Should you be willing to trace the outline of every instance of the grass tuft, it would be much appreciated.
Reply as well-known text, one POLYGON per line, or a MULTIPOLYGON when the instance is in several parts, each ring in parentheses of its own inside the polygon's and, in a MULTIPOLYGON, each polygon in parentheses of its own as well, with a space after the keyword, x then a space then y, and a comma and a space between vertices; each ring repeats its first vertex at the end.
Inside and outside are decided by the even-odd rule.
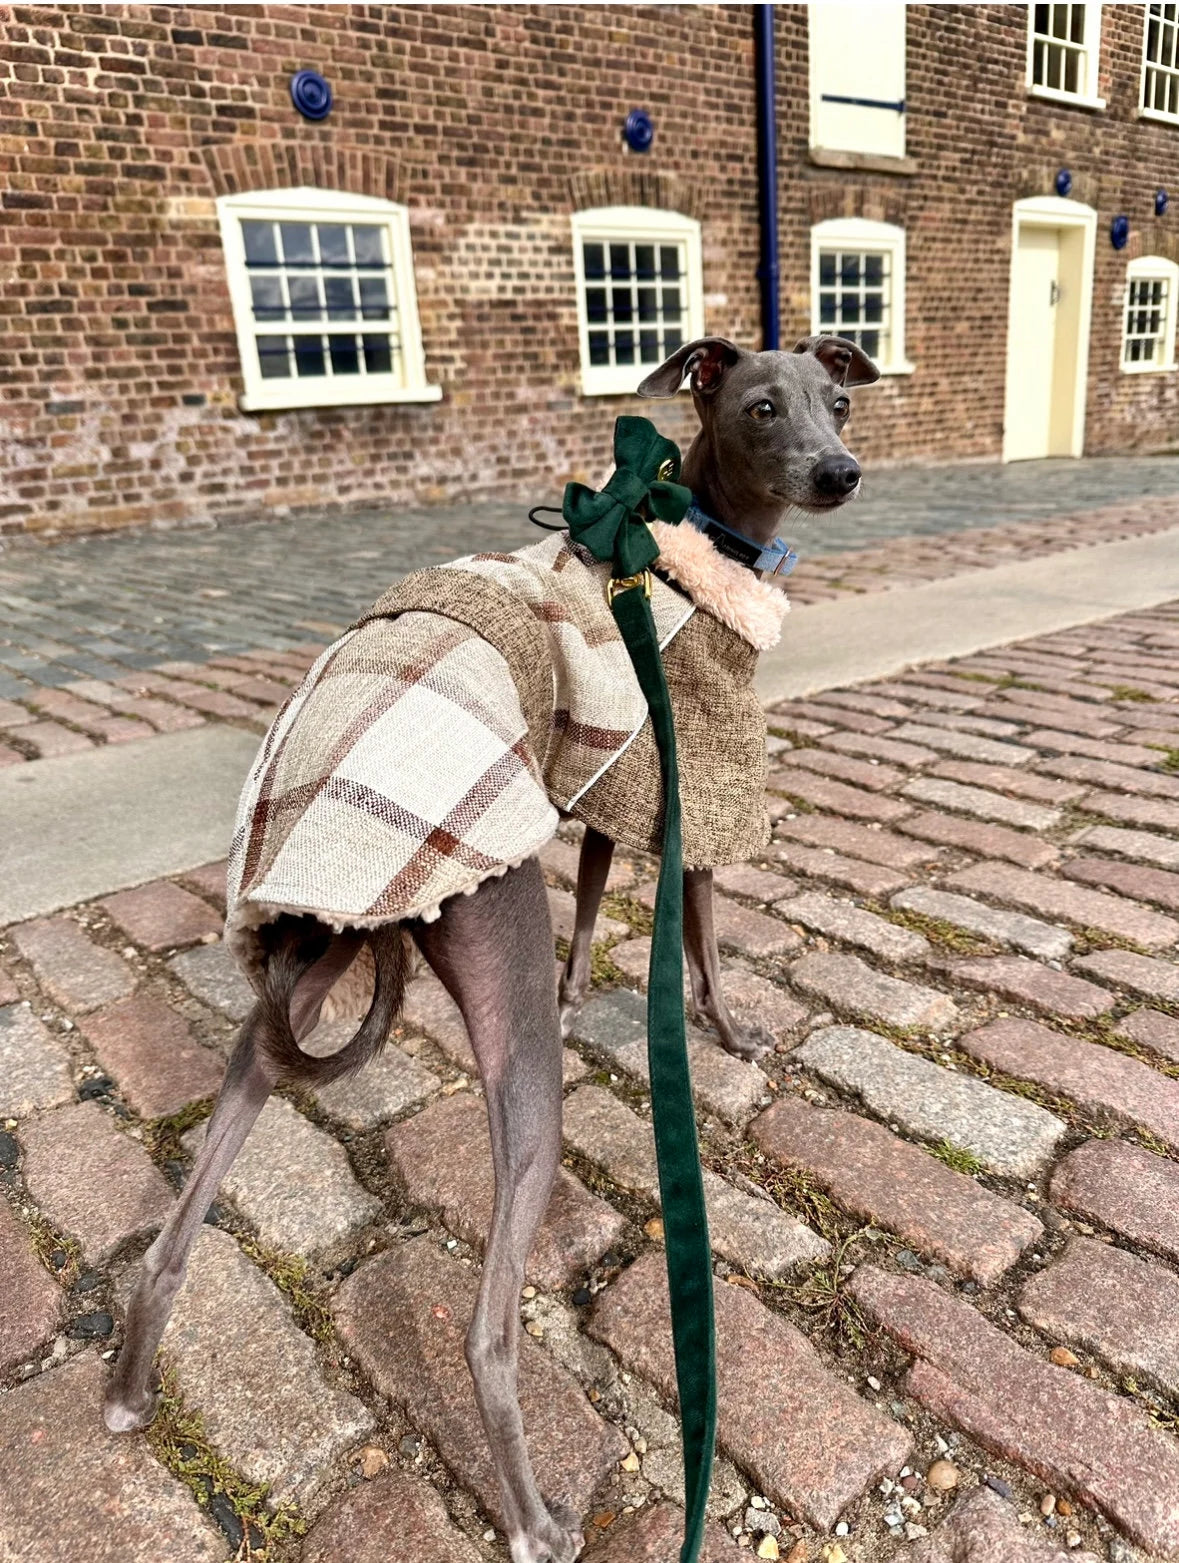
POLYGON ((23 1216, 30 1235, 31 1245, 39 1261, 63 1287, 70 1287, 80 1274, 82 1261, 81 1249, 77 1241, 71 1237, 65 1236, 38 1211, 32 1210, 23 1216))
POLYGON ((925 1147, 931 1154, 953 1170, 973 1177, 984 1170, 983 1164, 975 1154, 944 1139, 937 1144, 925 1147))
POLYGON ((837 1239, 828 1263, 818 1267, 801 1283, 781 1286, 781 1293, 802 1308, 815 1315, 820 1326, 842 1336, 857 1350, 864 1347, 871 1332, 858 1305, 847 1293, 844 1263, 848 1248, 861 1234, 855 1233, 837 1239))
POLYGON ((1110 687, 1111 698, 1120 701, 1142 703, 1156 703, 1156 697, 1134 686, 1117 684, 1110 687))
POLYGON ((145 1125, 143 1142, 150 1155, 159 1162, 182 1160, 186 1154, 181 1137, 190 1129, 210 1116, 215 1100, 210 1097, 191 1102, 173 1114, 158 1118, 145 1125))

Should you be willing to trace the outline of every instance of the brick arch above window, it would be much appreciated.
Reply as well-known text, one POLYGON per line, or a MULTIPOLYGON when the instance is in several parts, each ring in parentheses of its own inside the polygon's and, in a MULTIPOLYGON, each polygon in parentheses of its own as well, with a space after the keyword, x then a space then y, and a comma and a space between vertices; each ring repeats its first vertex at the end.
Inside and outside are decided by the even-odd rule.
POLYGON ((858 218, 871 222, 886 223, 901 227, 905 226, 908 209, 908 191, 890 186, 869 183, 814 181, 808 187, 809 213, 811 226, 826 221, 858 218))
POLYGON ((1161 224, 1151 222, 1131 230, 1122 258, 1129 262, 1145 257, 1159 257, 1171 262, 1179 263, 1179 234, 1165 230, 1161 224))
POLYGON ((630 168, 584 170, 572 175, 569 182, 570 210, 577 211, 600 208, 639 207, 675 212, 699 219, 704 216, 704 189, 672 173, 630 168))
MULTIPOLYGON (((1061 160, 1052 163, 1044 162, 1019 170, 1011 186, 1012 201, 1056 195, 1055 180, 1062 166, 1066 166, 1061 160)), ((1116 196, 1102 189, 1099 176, 1095 173, 1071 169, 1072 182, 1069 191, 1068 199, 1099 209, 1116 201, 1116 196), (1108 194, 1110 199, 1103 199, 1108 194)))
POLYGON ((296 140, 238 140, 205 146, 201 151, 217 196, 225 196, 255 191, 310 187, 397 202, 402 182, 401 162, 394 154, 353 145, 296 140))

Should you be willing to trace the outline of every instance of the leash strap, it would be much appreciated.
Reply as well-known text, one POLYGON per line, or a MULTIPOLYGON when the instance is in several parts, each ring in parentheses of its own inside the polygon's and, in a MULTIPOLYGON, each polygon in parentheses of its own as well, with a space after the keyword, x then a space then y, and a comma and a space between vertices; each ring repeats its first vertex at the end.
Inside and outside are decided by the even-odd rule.
POLYGON ((681 521, 692 496, 677 484, 680 452, 644 418, 618 418, 615 431, 616 472, 600 494, 575 484, 567 485, 563 510, 572 536, 598 558, 610 559, 615 571, 607 596, 646 701, 659 753, 664 799, 664 824, 649 973, 647 1019, 651 1101, 662 1208, 685 1475, 685 1529, 679 1563, 696 1563, 703 1539, 716 1431, 715 1327, 711 1255, 687 1049, 683 981, 683 869, 679 781, 672 707, 650 603, 650 567, 658 553, 643 513, 648 508, 664 520, 681 521))

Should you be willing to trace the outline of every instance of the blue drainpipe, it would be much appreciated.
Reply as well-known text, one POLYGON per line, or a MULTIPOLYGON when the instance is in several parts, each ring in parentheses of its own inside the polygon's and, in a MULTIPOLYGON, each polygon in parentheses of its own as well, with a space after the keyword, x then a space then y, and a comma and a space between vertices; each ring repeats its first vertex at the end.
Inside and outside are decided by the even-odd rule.
POLYGON ((753 6, 754 19, 759 187, 760 260, 758 270, 761 292, 762 350, 779 350, 780 344, 778 204, 776 143, 777 137, 774 68, 774 33, 773 4, 767 3, 753 6))

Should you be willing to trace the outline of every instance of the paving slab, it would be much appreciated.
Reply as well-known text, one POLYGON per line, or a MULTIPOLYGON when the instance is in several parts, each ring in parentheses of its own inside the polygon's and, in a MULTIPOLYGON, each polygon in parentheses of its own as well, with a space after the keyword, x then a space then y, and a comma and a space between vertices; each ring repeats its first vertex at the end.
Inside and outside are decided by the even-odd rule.
POLYGON ((216 1094, 225 1071, 223 1057, 198 1042, 185 1018, 159 997, 139 994, 90 1014, 81 1023, 82 1034, 93 1047, 104 1069, 113 1077, 126 1101, 146 1119, 173 1114, 190 1102, 216 1094))
POLYGON ((7 767, 0 771, 0 816, 6 824, 0 844, 0 926, 49 913, 116 890, 193 869, 224 853, 230 839, 238 796, 258 748, 258 736, 221 724, 161 735, 130 744, 108 744, 79 753, 7 767))
MULTIPOLYGON (((387 1130, 385 1137, 386 1151, 412 1203, 438 1211, 450 1231, 481 1249, 485 1246, 492 1215, 494 1181, 486 1102, 462 1091, 387 1130)), ((564 1166, 559 1168, 549 1204, 526 1266, 529 1280, 547 1290, 572 1285, 625 1230, 626 1220, 607 1203, 593 1195, 564 1166)))
MULTIPOLYGON (((382 1204, 358 1184, 340 1143, 309 1122, 284 1098, 272 1096, 264 1107, 243 1148, 222 1183, 222 1191, 237 1203, 243 1214, 256 1225, 262 1242, 282 1250, 305 1256, 336 1248, 381 1215, 382 1204)), ((193 1155, 203 1143, 207 1126, 204 1122, 184 1135, 184 1147, 193 1155)))
POLYGON ((313 1526, 302 1546, 301 1563, 399 1563, 481 1563, 482 1555, 452 1521, 437 1491, 424 1480, 390 1468, 346 1492, 313 1526))
MULTIPOLYGON (((718 1445, 755 1478, 764 1493, 822 1530, 833 1526, 842 1510, 881 1475, 895 1476, 912 1447, 906 1430, 858 1397, 842 1379, 827 1369, 805 1336, 744 1289, 717 1282, 714 1287, 717 1329, 718 1445)), ((611 1347, 628 1367, 669 1397, 674 1396, 675 1376, 664 1260, 654 1253, 641 1258, 599 1296, 588 1330, 611 1347)))
POLYGON ((32 1112, 61 1105, 74 1099, 74 1086, 69 1054, 59 1036, 50 1032, 25 1004, 17 1003, 0 1008, 0 1116, 21 1118, 32 1112))
POLYGON ((32 1120, 22 1128, 25 1180, 31 1199, 60 1230, 78 1240, 86 1264, 97 1265, 107 1260, 129 1239, 159 1230, 171 1209, 172 1190, 139 1143, 116 1126, 116 1120, 93 1101, 63 1107, 32 1120))
POLYGON ((0 1271, 5 1281, 0 1291, 0 1375, 30 1356, 55 1329, 61 1312, 62 1291, 34 1255, 28 1231, 4 1199, 0 1197, 0 1271))
POLYGON ((1011 1177, 1033 1177, 1049 1160, 1068 1126, 1042 1107, 994 1088, 981 1081, 907 1052, 874 1033, 854 1028, 834 1027, 814 1032, 792 1056, 832 1085, 857 1095, 875 1115, 921 1138, 936 1142, 946 1141, 975 1155, 987 1170, 1011 1177))
MULTIPOLYGON (((332 1307, 342 1339, 382 1394, 404 1409, 411 1422, 432 1440, 444 1463, 498 1523, 502 1521, 501 1497, 488 1452, 464 1353, 464 1339, 473 1309, 477 1274, 438 1250, 434 1239, 424 1236, 390 1249, 357 1269, 340 1287, 332 1307)), ((627 1452, 627 1442, 617 1429, 599 1417, 572 1376, 521 1329, 519 1379, 525 1430, 542 1494, 583 1512, 593 1492, 627 1452)))
POLYGON ((1101 1224, 1141 1247, 1179 1263, 1179 1165, 1140 1146, 1121 1141, 1091 1140, 1073 1150, 1058 1166, 1050 1182, 1050 1199, 1060 1208, 1101 1224))
MULTIPOLYGON (((323 1111, 350 1130, 361 1132, 375 1128, 428 1098, 441 1086, 440 1078, 390 1042, 377 1058, 368 1063, 358 1072, 316 1089, 312 1092, 323 1111)), ((355 1031, 356 1021, 333 1021, 317 1029, 313 1040, 318 1045, 307 1050, 332 1052, 348 1041, 355 1031)))
POLYGON ((222 941, 187 950, 173 957, 168 964, 194 997, 235 1021, 242 1021, 256 1002, 256 995, 228 948, 222 941))
POLYGON ((0 1399, 0 1557, 22 1563, 162 1563, 226 1563, 227 1544, 189 1492, 154 1458, 144 1438, 109 1434, 102 1423, 101 1403, 108 1374, 95 1353, 85 1352, 62 1366, 41 1374, 0 1399))
POLYGON ((1021 1315, 1048 1337, 1093 1353, 1120 1374, 1146 1381, 1172 1398, 1179 1397, 1179 1277, 1157 1263, 1143 1261, 1111 1245, 1083 1237, 1072 1237, 1062 1257, 1024 1284, 1018 1304, 1021 1315))
POLYGON ((872 595, 859 595, 795 609, 787 618, 780 646, 760 657, 757 675, 758 693, 769 703, 890 676, 921 663, 957 657, 1130 610, 1153 606, 1179 597, 1179 531, 1169 530, 954 576, 944 580, 872 595))
POLYGON ((220 935, 223 919, 201 898, 166 880, 160 880, 107 897, 101 904, 110 916, 131 939, 153 952, 190 944, 211 935, 220 935))
POLYGON ((791 899, 783 909, 784 914, 807 929, 867 950, 883 959, 900 962, 922 960, 930 954, 930 945, 922 935, 857 907, 852 903, 816 892, 806 892, 791 899))
POLYGON ((812 1107, 794 1097, 777 1103, 752 1123, 749 1134, 762 1151, 784 1166, 795 1168, 814 1179, 837 1203, 856 1216, 897 1234, 912 1247, 983 1286, 996 1282, 1042 1234, 1042 1224, 1025 1209, 979 1186, 972 1178, 950 1169, 926 1151, 895 1136, 888 1129, 847 1112, 812 1107))
POLYGON ((969 897, 924 886, 915 886, 895 894, 889 903, 893 908, 912 911, 1014 947, 1041 959, 1060 959, 1068 955, 1073 946, 1073 938, 1066 930, 1020 913, 994 907, 969 897))
POLYGON ((902 1028, 938 1031, 952 1027, 958 1019, 958 1008, 950 997, 938 991, 881 973, 856 956, 832 952, 816 952, 803 957, 790 967, 790 980, 797 988, 859 1019, 875 1021, 902 1028))
MULTIPOLYGON (((597 1543, 591 1541, 583 1557, 585 1563, 668 1563, 677 1556, 683 1538, 684 1516, 682 1511, 665 1502, 645 1507, 632 1521, 623 1520, 611 1528, 608 1535, 597 1543)), ((742 1553, 717 1525, 708 1524, 699 1555, 700 1563, 735 1563, 742 1553)))
POLYGON ((851 1292, 870 1319, 915 1358, 906 1382, 907 1391, 941 1421, 948 1421, 989 1450, 1020 1465, 1051 1485, 1053 1490, 1098 1510, 1134 1541, 1168 1560, 1179 1558, 1179 1449, 1167 1434, 1151 1424, 1141 1407, 1019 1345, 965 1302, 928 1281, 861 1265, 851 1277, 851 1292))
POLYGON ((197 1238, 183 1285, 163 1339, 164 1360, 174 1369, 187 1407, 199 1411, 213 1446, 252 1482, 268 1484, 270 1500, 306 1504, 337 1473, 340 1456, 375 1425, 372 1415, 355 1396, 326 1382, 318 1366, 315 1345, 295 1324, 279 1290, 244 1254, 229 1234, 205 1225, 197 1238))
POLYGON ((958 1500, 949 1518, 940 1525, 933 1536, 920 1540, 899 1555, 908 1563, 1102 1563, 1095 1553, 1073 1549, 1020 1523, 1018 1511, 996 1493, 981 1485, 958 1500))
POLYGON ((95 943, 79 923, 68 917, 53 917, 20 924, 11 930, 11 936, 19 952, 31 963, 38 982, 54 1001, 75 1013, 82 1013, 129 995, 137 985, 134 968, 118 954, 95 943))

